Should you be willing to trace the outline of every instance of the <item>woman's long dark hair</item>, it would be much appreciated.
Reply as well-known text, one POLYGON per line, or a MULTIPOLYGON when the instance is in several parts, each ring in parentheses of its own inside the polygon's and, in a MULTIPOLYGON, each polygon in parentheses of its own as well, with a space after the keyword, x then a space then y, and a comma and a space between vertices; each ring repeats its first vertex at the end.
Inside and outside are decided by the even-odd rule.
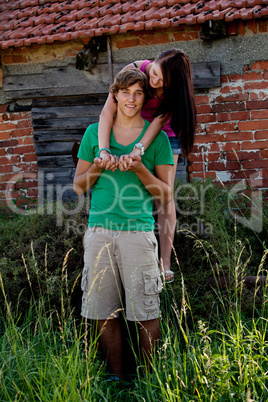
POLYGON ((180 143, 184 156, 187 156, 190 152, 193 146, 196 123, 196 109, 190 62, 188 57, 183 51, 176 49, 170 49, 159 54, 155 61, 160 66, 163 76, 163 98, 155 116, 164 115, 171 115, 171 129, 173 130, 177 137, 180 137, 180 143))

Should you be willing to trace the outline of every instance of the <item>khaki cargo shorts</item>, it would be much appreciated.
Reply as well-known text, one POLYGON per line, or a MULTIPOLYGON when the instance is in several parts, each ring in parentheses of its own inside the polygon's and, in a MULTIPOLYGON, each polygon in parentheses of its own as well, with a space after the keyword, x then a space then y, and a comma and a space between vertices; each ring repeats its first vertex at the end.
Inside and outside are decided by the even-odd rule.
POLYGON ((84 236, 84 266, 81 287, 83 291, 81 316, 96 320, 103 320, 118 317, 120 310, 125 309, 127 321, 145 321, 158 318, 160 314, 160 308, 159 295, 162 290, 162 283, 158 264, 157 241, 153 232, 138 232, 115 231, 96 227, 88 228, 84 236))

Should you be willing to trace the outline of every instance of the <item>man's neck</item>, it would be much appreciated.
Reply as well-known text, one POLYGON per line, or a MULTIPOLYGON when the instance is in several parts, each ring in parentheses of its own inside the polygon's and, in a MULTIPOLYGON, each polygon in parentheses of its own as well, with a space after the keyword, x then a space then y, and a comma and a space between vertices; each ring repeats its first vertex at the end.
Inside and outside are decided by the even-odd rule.
POLYGON ((135 141, 140 135, 144 127, 145 122, 143 118, 139 115, 134 117, 128 118, 124 116, 116 115, 114 119, 113 130, 114 136, 117 142, 124 146, 126 146, 135 141))
POLYGON ((119 112, 119 113, 116 114, 114 118, 113 126, 124 129, 135 128, 143 128, 145 120, 139 115, 133 117, 129 117, 124 115, 119 112))

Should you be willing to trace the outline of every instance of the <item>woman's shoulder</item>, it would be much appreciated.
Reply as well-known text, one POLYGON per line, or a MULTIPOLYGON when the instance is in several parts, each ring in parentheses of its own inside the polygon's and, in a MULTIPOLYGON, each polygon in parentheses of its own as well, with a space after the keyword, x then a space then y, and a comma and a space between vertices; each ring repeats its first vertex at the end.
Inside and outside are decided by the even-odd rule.
POLYGON ((143 72, 147 71, 146 70, 147 65, 151 63, 153 63, 153 61, 149 60, 145 59, 147 60, 138 60, 132 63, 132 65, 133 65, 137 68, 138 68, 143 72))

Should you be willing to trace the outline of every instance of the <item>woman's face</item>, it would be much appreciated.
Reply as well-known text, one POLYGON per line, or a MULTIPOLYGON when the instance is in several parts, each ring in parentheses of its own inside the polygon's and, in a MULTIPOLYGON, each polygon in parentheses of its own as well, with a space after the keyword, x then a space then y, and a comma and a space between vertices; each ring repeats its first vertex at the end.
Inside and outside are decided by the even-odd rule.
POLYGON ((159 64, 154 62, 152 65, 152 66, 149 73, 149 82, 151 87, 156 89, 159 88, 163 88, 163 77, 160 66, 159 64))

